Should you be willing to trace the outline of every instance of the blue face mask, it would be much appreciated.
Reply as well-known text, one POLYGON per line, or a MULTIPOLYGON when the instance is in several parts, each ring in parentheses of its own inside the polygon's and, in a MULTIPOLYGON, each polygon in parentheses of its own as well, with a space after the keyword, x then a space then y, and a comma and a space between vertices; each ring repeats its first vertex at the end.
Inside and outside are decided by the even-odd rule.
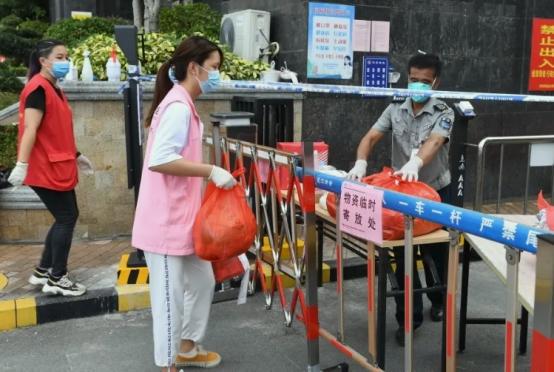
MULTIPOLYGON (((408 89, 412 90, 416 90, 427 91, 432 89, 432 85, 430 84, 419 82, 412 82, 408 83, 408 89)), ((414 95, 416 96, 411 96, 412 101, 416 102, 417 103, 423 103, 427 101, 430 97, 425 95, 414 95)))
POLYGON ((52 68, 51 72, 54 78, 59 79, 65 77, 69 71, 70 66, 69 61, 56 61, 52 63, 52 68))
POLYGON ((220 79, 220 75, 219 70, 208 70, 199 65, 199 67, 208 72, 208 79, 203 81, 198 80, 200 89, 203 94, 211 92, 215 90, 219 85, 220 79))

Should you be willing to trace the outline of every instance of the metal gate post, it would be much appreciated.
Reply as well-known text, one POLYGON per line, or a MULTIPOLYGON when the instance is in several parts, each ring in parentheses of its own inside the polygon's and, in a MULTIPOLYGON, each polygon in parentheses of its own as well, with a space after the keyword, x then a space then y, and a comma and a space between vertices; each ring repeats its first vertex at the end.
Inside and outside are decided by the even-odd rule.
POLYGON ((516 351, 515 343, 517 328, 518 294, 518 276, 520 256, 520 251, 509 246, 505 246, 506 250, 507 272, 507 281, 506 316, 505 352, 504 372, 514 372, 515 370, 516 351))
POLYGON ((318 308, 318 299, 317 295, 318 285, 317 281, 318 277, 316 237, 315 222, 316 217, 315 210, 315 181, 314 164, 313 143, 309 142, 303 142, 303 184, 304 208, 305 240, 304 245, 306 256, 306 332, 308 351, 308 372, 320 372, 319 355, 319 331, 318 308))
POLYGON ((344 342, 344 307, 343 284, 344 275, 343 272, 343 257, 344 259, 342 243, 342 232, 340 228, 340 203, 341 199, 340 195, 337 195, 336 200, 336 270, 336 287, 338 298, 338 319, 337 338, 340 342, 344 342))
POLYGON ((413 274, 414 253, 413 246, 413 216, 404 215, 405 234, 404 255, 404 334, 405 338, 404 361, 404 371, 409 372, 413 371, 413 274))
POLYGON ((532 345, 531 372, 546 372, 554 370, 554 234, 538 235, 538 247, 536 261, 536 273, 535 296, 532 345))
POLYGON ((368 351, 373 363, 377 363, 377 353, 376 330, 376 322, 375 299, 375 246, 373 242, 368 242, 367 249, 367 275, 368 297, 368 351))
POLYGON ((456 301, 457 281, 458 265, 459 257, 458 250, 460 243, 460 233, 456 230, 449 230, 450 238, 448 261, 447 294, 446 309, 445 315, 446 317, 446 372, 456 372, 456 367, 455 335, 456 331, 456 301))

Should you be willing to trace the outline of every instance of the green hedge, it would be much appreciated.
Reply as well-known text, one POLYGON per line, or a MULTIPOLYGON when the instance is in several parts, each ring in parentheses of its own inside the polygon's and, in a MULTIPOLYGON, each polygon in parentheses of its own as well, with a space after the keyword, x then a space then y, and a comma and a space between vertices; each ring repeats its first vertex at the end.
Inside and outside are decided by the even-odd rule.
POLYGON ((181 35, 189 35, 195 32, 199 32, 211 38, 219 38, 219 32, 221 20, 221 14, 210 8, 207 4, 199 3, 194 4, 176 5, 170 8, 162 8, 160 12, 159 25, 160 32, 165 33, 175 33, 181 35))
POLYGON ((114 34, 114 26, 120 24, 131 24, 127 19, 116 18, 89 17, 91 18, 79 19, 65 19, 55 23, 48 28, 44 37, 63 41, 68 48, 74 48, 82 41, 93 35, 99 34, 113 36, 114 34))
POLYGON ((19 93, 5 92, 0 92, 0 110, 1 110, 13 104, 14 103, 18 102, 19 97, 19 93))
POLYGON ((47 14, 46 10, 48 6, 46 1, 42 0, 0 0, 0 19, 10 15, 14 15, 22 19, 27 20, 47 20, 47 14))
MULTIPOLYGON (((7 125, 3 126, 0 126, 0 169, 13 168, 17 159, 17 137, 18 129, 16 125, 7 125)), ((2 93, 0 93, 1 98, 2 93)))
MULTIPOLYGON (((95 77, 99 80, 107 80, 105 66, 113 46, 115 45, 118 52, 118 57, 121 64, 123 74, 126 70, 126 59, 117 45, 113 37, 105 35, 93 35, 81 43, 77 47, 70 50, 70 57, 81 72, 83 60, 83 53, 86 49, 90 51, 90 59, 95 77)), ((149 33, 145 35, 144 49, 144 56, 141 55, 141 45, 139 42, 139 56, 142 60, 142 74, 155 75, 162 63, 168 60, 174 51, 176 45, 183 39, 172 33, 149 33)), ((220 46, 224 51, 224 62, 222 68, 222 75, 231 79, 240 80, 255 80, 259 78, 261 72, 267 69, 268 65, 263 62, 253 62, 247 61, 230 52, 227 47, 221 44, 215 39, 209 38, 214 42, 220 46)), ((194 35, 204 36, 199 33, 194 33, 194 35)))
MULTIPOLYGON (((16 125, 0 125, 0 170, 8 168, 12 168, 15 164, 17 157, 17 132, 18 130, 16 125)), ((14 103, 18 102, 19 96, 17 93, 5 92, 0 92, 0 111, 14 103)))
POLYGON ((22 18, 12 14, 0 19, 0 54, 5 55, 17 64, 27 64, 29 59, 30 54, 33 48, 41 38, 45 27, 45 23, 37 20, 29 21, 23 21, 22 18))
POLYGON ((14 71, 10 66, 5 63, 0 63, 0 92, 6 92, 19 93, 23 87, 23 84, 19 79, 18 80, 14 71))

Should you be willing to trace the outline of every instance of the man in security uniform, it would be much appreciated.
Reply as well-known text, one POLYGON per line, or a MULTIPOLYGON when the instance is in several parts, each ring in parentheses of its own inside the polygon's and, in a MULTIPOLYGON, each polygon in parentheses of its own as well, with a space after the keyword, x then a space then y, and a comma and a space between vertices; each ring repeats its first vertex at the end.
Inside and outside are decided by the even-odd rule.
MULTIPOLYGON (((362 139, 357 149, 357 159, 354 166, 348 174, 348 178, 359 180, 366 175, 367 160, 375 146, 383 137, 385 132, 392 131, 392 166, 395 170, 395 174, 410 182, 419 180, 426 183, 435 189, 441 197, 442 202, 450 203, 449 185, 451 181, 449 167, 449 140, 454 120, 454 111, 441 101, 423 94, 410 97, 402 101, 391 103, 362 139)), ((408 64, 408 89, 425 91, 438 88, 441 69, 441 61, 437 55, 420 53, 411 57, 408 64)), ((448 243, 439 243, 419 247, 423 251, 428 250, 436 266, 441 283, 444 283, 444 258, 448 248, 448 243)), ((443 292, 431 292, 427 294, 432 304, 430 316, 433 321, 441 321, 443 316, 443 292)), ((395 336, 400 345, 404 345, 404 296, 396 296, 395 300, 397 305, 396 316, 399 326, 395 336)), ((423 320, 422 294, 414 294, 413 330, 420 326, 423 320)), ((396 276, 400 289, 404 287, 403 273, 404 269, 403 247, 396 247, 394 252, 397 263, 396 276)), ((435 284, 429 266, 424 263, 426 282, 429 287, 435 284)), ((414 288, 422 288, 419 277, 415 271, 414 280, 414 288)))

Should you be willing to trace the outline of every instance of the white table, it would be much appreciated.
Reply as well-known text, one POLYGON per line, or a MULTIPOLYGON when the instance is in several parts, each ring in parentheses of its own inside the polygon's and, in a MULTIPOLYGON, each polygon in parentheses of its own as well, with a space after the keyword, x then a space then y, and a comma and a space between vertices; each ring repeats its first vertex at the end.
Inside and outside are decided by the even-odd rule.
MULTIPOLYGON (((464 234, 467 241, 489 267, 500 279, 505 284, 506 282, 507 264, 505 256, 506 252, 503 244, 470 234, 464 234)), ((535 283, 536 255, 528 252, 522 252, 520 257, 518 294, 520 302, 530 314, 533 314, 534 305, 535 283)), ((515 222, 532 226, 536 221, 535 215, 496 215, 499 217, 515 222)))

